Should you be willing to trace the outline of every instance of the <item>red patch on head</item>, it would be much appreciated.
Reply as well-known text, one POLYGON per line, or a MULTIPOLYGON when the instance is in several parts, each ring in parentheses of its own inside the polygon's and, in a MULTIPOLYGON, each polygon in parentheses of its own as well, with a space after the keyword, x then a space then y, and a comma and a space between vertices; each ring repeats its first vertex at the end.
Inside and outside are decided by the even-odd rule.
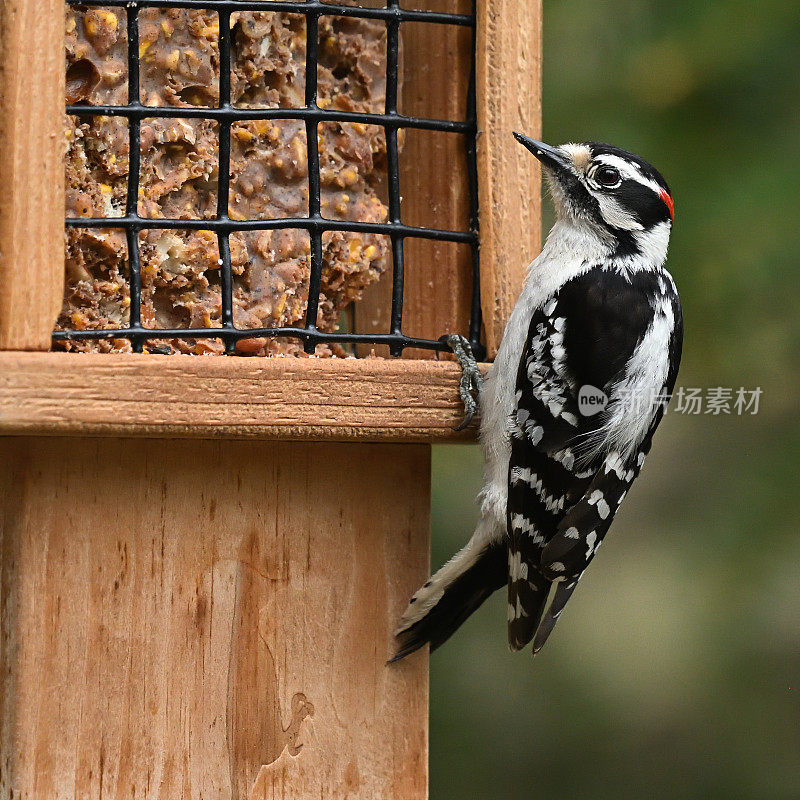
POLYGON ((674 203, 673 199, 665 190, 661 190, 659 194, 661 198, 666 205, 670 214, 670 218, 674 221, 674 203))

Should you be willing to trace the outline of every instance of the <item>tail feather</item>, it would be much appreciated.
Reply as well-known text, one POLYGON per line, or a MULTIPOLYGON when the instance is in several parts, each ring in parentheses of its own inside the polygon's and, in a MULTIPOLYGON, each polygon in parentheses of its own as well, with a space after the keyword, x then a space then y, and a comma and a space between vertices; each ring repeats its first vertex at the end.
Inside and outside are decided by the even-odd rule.
POLYGON ((493 593, 507 583, 507 559, 505 542, 490 543, 476 552, 465 548, 433 576, 412 599, 395 634, 398 648, 391 662, 396 662, 430 642, 431 652, 445 642, 466 619, 493 593))
POLYGON ((533 654, 535 655, 541 650, 554 628, 559 617, 571 596, 577 584, 577 579, 567 584, 563 582, 557 583, 553 598, 548 609, 537 629, 535 635, 533 642, 533 654))
POLYGON ((529 540, 524 539, 509 544, 508 553, 508 636, 509 646, 512 651, 519 651, 533 639, 542 618, 550 590, 550 582, 539 573, 537 564, 538 552, 529 540))

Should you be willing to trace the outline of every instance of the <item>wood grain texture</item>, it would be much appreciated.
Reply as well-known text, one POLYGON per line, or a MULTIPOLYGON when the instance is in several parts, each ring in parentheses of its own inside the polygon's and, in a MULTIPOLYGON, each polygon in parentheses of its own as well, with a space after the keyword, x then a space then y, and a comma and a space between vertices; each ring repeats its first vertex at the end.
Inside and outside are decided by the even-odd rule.
POLYGON ((0 797, 18 800, 97 800, 123 797, 144 800, 310 800, 322 797, 373 800, 423 800, 427 795, 427 658, 423 653, 390 668, 391 630, 410 594, 427 575, 430 447, 421 445, 327 444, 5 437, 0 446, 0 797))
MULTIPOLYGON (((469 200, 464 139, 463 135, 410 129, 401 131, 400 176, 403 222, 410 225, 465 231, 469 229, 469 200)), ((401 27, 403 62, 399 109, 403 114, 450 120, 465 120, 469 73, 471 41, 469 29, 425 23, 405 23, 401 27)), ((472 286, 470 249, 467 245, 408 238, 404 242, 405 271, 403 333, 418 338, 437 339, 444 334, 453 332, 468 333, 472 286)), ((379 283, 369 287, 361 301, 355 305, 356 330, 372 333, 388 331, 391 311, 391 277, 388 273, 379 283)), ((455 13, 470 13, 470 0, 416 0, 409 8, 455 13)), ((406 350, 405 358, 428 359, 437 357, 432 350, 406 350)), ((385 355, 385 350, 376 349, 379 355, 385 355)))
POLYGON ((537 138, 541 135, 541 0, 478 0, 477 82, 478 104, 478 156, 481 252, 481 296, 488 357, 493 358, 500 343, 506 322, 520 291, 526 265, 539 253, 541 232, 540 207, 540 173, 538 161, 513 139, 512 132, 516 130, 537 138))
POLYGON ((457 434, 452 429, 464 416, 457 389, 461 369, 452 362, 349 359, 244 358, 105 354, 30 353, 0 352, 0 434, 77 435, 124 435, 168 437, 216 437, 325 440, 474 441, 477 424, 457 434))
POLYGON ((63 159, 64 80, 63 55, 63 0, 3 0, 0 4, 0 188, 0 349, 45 350, 50 349, 50 337, 62 300, 64 277, 64 182, 63 159))

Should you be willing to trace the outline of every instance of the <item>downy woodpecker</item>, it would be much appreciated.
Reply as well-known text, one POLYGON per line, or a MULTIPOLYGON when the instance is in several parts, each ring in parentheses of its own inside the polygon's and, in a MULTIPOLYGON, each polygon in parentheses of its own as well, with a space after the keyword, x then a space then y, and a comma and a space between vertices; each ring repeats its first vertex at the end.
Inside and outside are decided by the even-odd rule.
POLYGON ((534 655, 542 648, 583 573, 602 542, 627 491, 640 472, 677 376, 682 344, 682 312, 674 281, 664 266, 674 211, 672 194, 660 173, 640 158, 614 146, 593 142, 553 147, 518 134, 514 135, 543 165, 558 217, 539 256, 530 265, 523 291, 509 319, 498 353, 481 392, 481 440, 485 457, 485 484, 479 496, 481 518, 469 542, 414 594, 398 625, 396 661, 429 642, 432 650, 441 645, 490 594, 507 584, 509 646, 517 651, 533 640, 534 655))

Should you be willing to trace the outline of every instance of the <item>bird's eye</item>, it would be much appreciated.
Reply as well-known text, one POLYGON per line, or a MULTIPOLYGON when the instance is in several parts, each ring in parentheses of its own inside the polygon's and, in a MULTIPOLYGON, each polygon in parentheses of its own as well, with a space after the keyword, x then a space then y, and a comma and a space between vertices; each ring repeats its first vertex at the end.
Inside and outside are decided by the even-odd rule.
POLYGON ((619 170, 610 166, 601 166, 595 171, 594 178, 599 184, 610 189, 616 186, 621 182, 621 178, 619 170))

